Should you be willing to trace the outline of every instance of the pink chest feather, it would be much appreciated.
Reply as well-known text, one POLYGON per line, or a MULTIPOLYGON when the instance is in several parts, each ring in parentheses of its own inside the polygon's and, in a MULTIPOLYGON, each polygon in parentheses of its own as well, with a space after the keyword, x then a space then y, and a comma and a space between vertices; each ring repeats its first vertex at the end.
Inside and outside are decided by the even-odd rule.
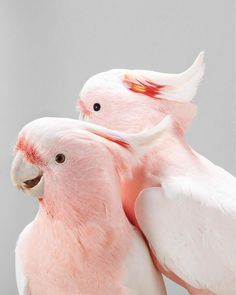
POLYGON ((124 294, 121 284, 124 268, 123 270, 122 262, 126 256, 129 238, 125 231, 112 228, 110 225, 100 225, 96 223, 91 223, 72 228, 67 227, 58 220, 50 218, 42 218, 38 215, 34 221, 29 225, 19 240, 18 247, 22 260, 24 272, 29 282, 29 288, 35 292, 31 295, 52 295, 95 294, 99 295, 114 294, 120 295, 124 294))

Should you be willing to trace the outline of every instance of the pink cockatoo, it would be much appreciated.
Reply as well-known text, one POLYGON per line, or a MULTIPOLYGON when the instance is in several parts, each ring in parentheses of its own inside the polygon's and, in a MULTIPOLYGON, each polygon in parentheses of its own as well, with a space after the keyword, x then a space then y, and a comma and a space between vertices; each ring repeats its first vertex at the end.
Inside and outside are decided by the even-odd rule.
POLYGON ((143 239, 136 229, 129 222, 122 208, 120 181, 131 176, 131 170, 133 166, 139 165, 141 157, 156 138, 162 134, 170 122, 168 118, 152 129, 135 135, 129 135, 119 132, 111 131, 103 127, 76 120, 61 118, 41 118, 30 123, 21 130, 16 145, 16 153, 12 166, 11 175, 14 185, 30 195, 39 198, 39 210, 34 220, 24 229, 19 238, 16 249, 16 272, 19 295, 106 295, 110 294, 129 295, 144 294, 165 295, 166 293, 162 278, 153 265, 149 251, 143 239))
POLYGON ((171 115, 173 122, 173 127, 161 141, 157 141, 155 148, 146 156, 143 167, 136 169, 134 179, 123 184, 123 204, 127 215, 132 222, 139 227, 145 236, 150 246, 155 264, 164 274, 187 289, 190 294, 208 294, 231 295, 236 294, 236 181, 234 177, 221 168, 215 165, 193 150, 186 142, 184 136, 185 131, 190 124, 195 114, 195 106, 191 103, 204 72, 204 54, 201 52, 191 67, 181 74, 170 74, 138 70, 112 70, 92 76, 82 88, 78 102, 80 118, 117 130, 129 132, 137 132, 158 123, 167 114, 171 115))

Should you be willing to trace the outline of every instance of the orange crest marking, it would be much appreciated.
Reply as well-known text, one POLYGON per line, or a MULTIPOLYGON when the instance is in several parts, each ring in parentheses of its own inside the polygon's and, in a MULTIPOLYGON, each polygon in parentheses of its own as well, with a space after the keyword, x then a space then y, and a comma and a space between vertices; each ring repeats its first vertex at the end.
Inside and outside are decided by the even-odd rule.
POLYGON ((130 87, 130 91, 131 90, 135 92, 142 93, 146 93, 147 89, 145 88, 148 88, 144 86, 139 84, 131 83, 130 87))
POLYGON ((160 91, 167 86, 164 85, 158 85, 150 81, 146 81, 145 79, 145 83, 138 80, 137 81, 136 79, 137 83, 130 81, 133 80, 130 75, 126 74, 125 77, 124 81, 128 86, 130 90, 134 92, 143 94, 153 98, 157 98, 157 95, 162 92, 160 91))

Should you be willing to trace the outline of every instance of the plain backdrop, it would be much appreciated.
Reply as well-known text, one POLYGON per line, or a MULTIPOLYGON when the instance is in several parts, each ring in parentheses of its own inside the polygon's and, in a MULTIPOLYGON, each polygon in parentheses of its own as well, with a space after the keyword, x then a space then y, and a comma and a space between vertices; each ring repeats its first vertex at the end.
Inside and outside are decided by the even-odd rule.
MULTIPOLYGON (((37 203, 14 189, 10 183, 9 172, 12 159, 12 148, 18 132, 25 123, 42 116, 63 116, 76 118, 75 103, 79 91, 86 79, 96 73, 113 68, 146 69, 173 73, 182 71, 189 67, 199 52, 204 49, 206 56, 206 74, 195 99, 199 112, 188 135, 188 140, 196 150, 232 173, 235 173, 235 81, 235 14, 234 1, 208 0, 181 0, 177 1, 161 0, 130 0, 122 1, 102 0, 98 1, 58 0, 14 0, 0 1, 0 157, 0 293, 6 295, 17 295, 14 273, 14 249, 17 238, 24 226, 32 220, 37 210, 37 203)), ((187 294, 183 289, 167 281, 168 294, 176 295, 187 294)))

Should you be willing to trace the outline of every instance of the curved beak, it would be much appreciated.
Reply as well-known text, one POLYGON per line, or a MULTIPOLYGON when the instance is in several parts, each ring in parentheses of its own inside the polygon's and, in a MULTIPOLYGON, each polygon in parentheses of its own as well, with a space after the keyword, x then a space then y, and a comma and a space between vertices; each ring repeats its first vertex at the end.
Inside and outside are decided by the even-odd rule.
POLYGON ((86 117, 85 114, 83 114, 80 110, 79 112, 79 120, 80 120, 84 121, 86 117))
POLYGON ((89 121, 89 119, 88 118, 91 113, 87 108, 84 102, 80 99, 79 100, 79 108, 78 106, 79 114, 79 120, 85 121, 89 121))
POLYGON ((43 197, 44 189, 44 185, 43 174, 39 167, 30 163, 25 159, 24 155, 21 151, 17 151, 17 152, 13 161, 11 169, 11 178, 13 185, 22 190, 28 195, 39 198, 43 197))

